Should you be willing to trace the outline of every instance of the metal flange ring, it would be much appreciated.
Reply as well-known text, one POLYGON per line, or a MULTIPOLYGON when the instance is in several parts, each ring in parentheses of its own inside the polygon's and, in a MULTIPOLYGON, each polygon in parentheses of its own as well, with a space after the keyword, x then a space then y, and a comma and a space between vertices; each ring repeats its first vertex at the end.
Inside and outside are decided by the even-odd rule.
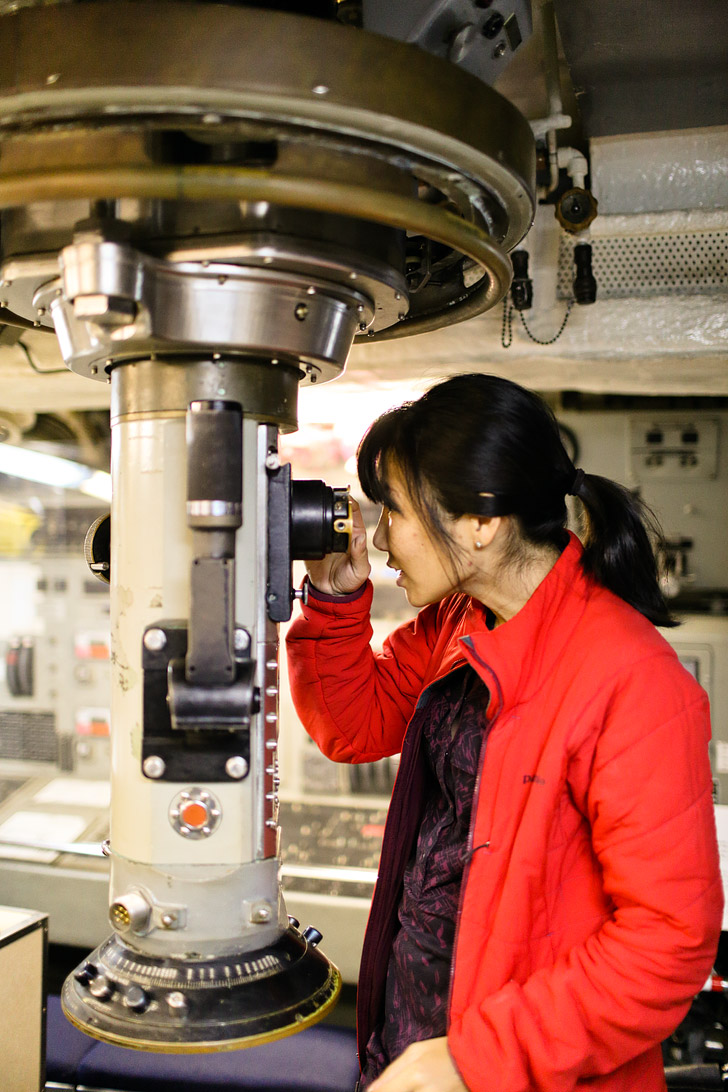
POLYGON ((321 180, 274 177, 263 171, 240 167, 203 166, 76 169, 72 171, 31 171, 0 177, 0 209, 42 201, 107 198, 153 198, 173 200, 234 200, 259 201, 355 217, 421 234, 465 254, 483 268, 487 276, 469 293, 431 323, 426 316, 373 335, 369 340, 424 332, 432 327, 458 322, 497 304, 507 292, 511 277, 511 263, 505 252, 484 230, 446 210, 403 195, 388 194, 385 201, 365 186, 321 180))

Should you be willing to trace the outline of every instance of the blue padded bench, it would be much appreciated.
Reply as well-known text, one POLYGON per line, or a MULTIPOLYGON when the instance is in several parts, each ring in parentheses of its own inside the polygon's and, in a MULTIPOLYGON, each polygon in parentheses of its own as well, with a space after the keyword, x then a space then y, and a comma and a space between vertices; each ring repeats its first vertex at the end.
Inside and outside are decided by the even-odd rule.
POLYGON ((201 1092, 353 1092, 358 1075, 354 1030, 320 1024, 293 1036, 268 1044, 243 1050, 203 1054, 177 1055, 137 1051, 98 1042, 77 1031, 63 1016, 58 997, 51 997, 48 1004, 47 1079, 50 1086, 69 1087, 80 1092, 201 1092))

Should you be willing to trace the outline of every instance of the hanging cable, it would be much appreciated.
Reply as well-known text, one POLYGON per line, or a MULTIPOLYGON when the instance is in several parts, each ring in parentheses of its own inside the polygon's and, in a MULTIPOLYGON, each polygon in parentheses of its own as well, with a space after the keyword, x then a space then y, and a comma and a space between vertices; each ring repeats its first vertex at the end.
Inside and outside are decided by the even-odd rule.
POLYGON ((29 365, 34 372, 41 375, 59 374, 63 372, 70 373, 66 367, 50 369, 42 369, 38 367, 34 361, 28 348, 22 340, 18 340, 16 343, 22 350, 26 358, 29 365))

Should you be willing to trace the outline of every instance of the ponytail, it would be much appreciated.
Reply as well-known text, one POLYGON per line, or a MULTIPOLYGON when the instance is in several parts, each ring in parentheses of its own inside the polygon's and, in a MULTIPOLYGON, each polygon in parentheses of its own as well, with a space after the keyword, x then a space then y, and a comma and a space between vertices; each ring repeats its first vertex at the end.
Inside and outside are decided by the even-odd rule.
POLYGON ((655 514, 642 500, 620 484, 599 475, 583 474, 572 493, 582 502, 584 516, 582 568, 587 574, 631 605, 657 626, 670 627, 678 624, 671 616, 659 583, 656 560, 650 537, 657 541, 662 536, 655 514))

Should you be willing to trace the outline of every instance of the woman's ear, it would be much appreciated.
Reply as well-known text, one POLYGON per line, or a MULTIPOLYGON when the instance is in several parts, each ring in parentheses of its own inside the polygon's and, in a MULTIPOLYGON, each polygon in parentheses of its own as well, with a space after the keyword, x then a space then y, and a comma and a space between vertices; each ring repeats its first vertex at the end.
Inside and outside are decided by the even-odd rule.
POLYGON ((473 545, 476 550, 480 550, 490 546, 497 534, 502 522, 502 517, 496 516, 491 517, 478 515, 470 516, 473 532, 473 545))

